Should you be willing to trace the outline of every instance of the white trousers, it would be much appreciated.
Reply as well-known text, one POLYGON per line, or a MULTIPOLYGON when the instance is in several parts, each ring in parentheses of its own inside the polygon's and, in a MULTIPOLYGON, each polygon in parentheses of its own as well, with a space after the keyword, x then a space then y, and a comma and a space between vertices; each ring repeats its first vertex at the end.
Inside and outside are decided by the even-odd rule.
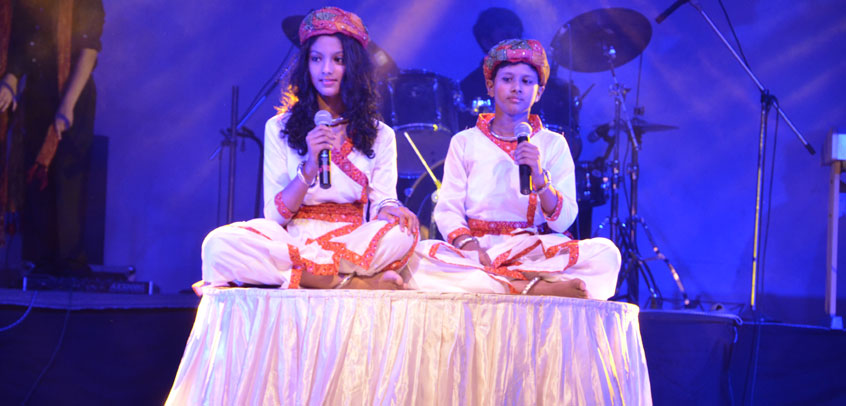
POLYGON ((307 271, 318 269, 325 273, 354 273, 365 276, 374 274, 405 259, 414 245, 416 237, 402 232, 397 225, 379 220, 375 220, 356 227, 349 223, 339 223, 308 219, 293 219, 286 228, 271 220, 262 218, 226 225, 215 229, 205 238, 202 248, 202 265, 203 281, 214 286, 224 286, 232 282, 239 284, 278 285, 287 289, 292 279, 292 268, 299 265, 307 271))
POLYGON ((482 267, 476 251, 460 251, 442 241, 428 240, 419 242, 408 265, 411 276, 409 288, 427 291, 485 293, 508 293, 510 282, 516 272, 529 279, 538 276, 547 281, 564 281, 576 278, 585 281, 590 298, 605 300, 614 294, 621 261, 620 252, 613 242, 605 238, 595 238, 583 240, 572 240, 560 234, 536 235, 530 234, 513 235, 489 235, 479 238, 480 244, 494 263, 494 269, 482 267))

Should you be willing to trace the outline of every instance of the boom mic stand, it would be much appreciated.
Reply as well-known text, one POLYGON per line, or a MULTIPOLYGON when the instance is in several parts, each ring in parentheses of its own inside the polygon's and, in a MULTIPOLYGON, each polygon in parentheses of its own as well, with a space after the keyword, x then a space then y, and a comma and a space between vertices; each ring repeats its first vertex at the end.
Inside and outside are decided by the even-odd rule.
MULTIPOLYGON (((763 280, 763 267, 759 265, 759 259, 762 235, 760 229, 764 196, 764 157, 766 149, 767 123, 770 109, 774 107, 780 116, 811 155, 815 155, 815 150, 806 140, 781 108, 777 100, 763 85, 749 67, 726 39, 697 1, 691 0, 690 5, 697 10, 744 70, 757 87, 761 95, 761 116, 759 135, 757 164, 756 195, 753 246, 752 273, 752 282, 749 305, 753 314, 758 310, 756 299, 759 287, 759 272, 763 280)), ((664 18, 684 1, 677 1, 668 11, 663 14, 664 18)))
POLYGON ((255 218, 261 216, 261 205, 263 166, 263 143, 252 131, 244 126, 246 122, 257 110, 269 96, 272 91, 282 82, 289 69, 289 59, 295 46, 291 45, 281 63, 274 73, 265 83, 254 98, 246 113, 239 118, 238 114, 239 90, 238 86, 233 86, 229 128, 220 130, 223 137, 219 146, 212 154, 208 160, 214 159, 225 148, 229 148, 229 161, 227 179, 227 187, 226 224, 232 223, 234 219, 236 149, 239 141, 234 137, 248 138, 256 142, 259 148, 258 175, 254 214, 255 218))

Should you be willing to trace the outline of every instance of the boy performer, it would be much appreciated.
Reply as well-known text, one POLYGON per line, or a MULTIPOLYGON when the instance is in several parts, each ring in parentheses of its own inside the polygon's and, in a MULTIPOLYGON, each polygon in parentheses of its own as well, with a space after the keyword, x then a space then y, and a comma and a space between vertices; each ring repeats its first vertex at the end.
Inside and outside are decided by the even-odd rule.
POLYGON ((452 138, 444 166, 444 180, 434 214, 438 227, 447 238, 447 242, 431 240, 420 242, 409 263, 412 278, 408 287, 426 291, 493 293, 515 293, 605 299, 613 295, 621 260, 619 250, 609 239, 598 238, 576 241, 562 234, 573 222, 577 213, 574 165, 567 142, 562 135, 545 129, 538 116, 529 114, 531 108, 540 98, 551 71, 544 50, 538 40, 504 40, 493 47, 485 58, 483 67, 488 94, 494 99, 495 114, 480 114, 475 127, 460 132, 452 138), (520 189, 520 166, 528 166, 531 175, 525 196, 520 189), (530 125, 530 142, 519 142, 515 133, 520 123, 530 125))

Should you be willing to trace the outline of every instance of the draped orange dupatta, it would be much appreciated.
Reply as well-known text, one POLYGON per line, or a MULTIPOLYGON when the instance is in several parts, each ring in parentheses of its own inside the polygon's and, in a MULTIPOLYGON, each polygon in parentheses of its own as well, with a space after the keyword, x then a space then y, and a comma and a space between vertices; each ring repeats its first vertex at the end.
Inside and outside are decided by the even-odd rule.
MULTIPOLYGON (((73 11, 73 0, 59 0, 57 14, 57 35, 58 91, 60 101, 63 93, 65 84, 70 73, 71 63, 71 43, 73 11)), ((47 135, 34 164, 27 173, 27 181, 39 181, 42 190, 47 186, 47 172, 57 150, 59 139, 59 134, 54 124, 48 127, 47 135)))

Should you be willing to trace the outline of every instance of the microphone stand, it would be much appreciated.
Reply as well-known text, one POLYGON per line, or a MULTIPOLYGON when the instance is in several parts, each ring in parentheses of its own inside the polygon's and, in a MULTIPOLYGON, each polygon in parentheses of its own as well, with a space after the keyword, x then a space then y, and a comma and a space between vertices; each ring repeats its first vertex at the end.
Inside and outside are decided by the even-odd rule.
POLYGON ((208 159, 213 160, 224 148, 229 148, 229 163, 227 177, 227 189, 226 224, 233 223, 234 217, 236 147, 238 143, 236 137, 248 138, 256 142, 259 148, 258 175, 256 195, 254 209, 254 217, 259 218, 261 214, 261 204, 263 169, 263 143, 245 124, 269 96, 272 91, 282 82, 289 69, 288 63, 292 52, 295 47, 291 45, 279 66, 270 78, 265 83, 254 98, 246 113, 239 118, 238 114, 239 90, 238 86, 233 86, 229 128, 220 131, 223 137, 219 146, 208 159))
POLYGON ((758 272, 763 280, 763 267, 759 263, 761 232, 760 228, 761 224, 764 188, 764 159, 767 131, 767 122, 770 110, 773 106, 780 116, 811 155, 815 155, 815 150, 806 140, 781 108, 776 97, 770 94, 769 90, 765 88, 756 76, 738 54, 702 8, 698 1, 693 0, 689 2, 702 16, 710 27, 755 84, 761 94, 761 117, 758 147, 756 194, 753 246, 752 273, 752 282, 749 305, 753 315, 757 310, 756 296, 758 292, 758 272))

